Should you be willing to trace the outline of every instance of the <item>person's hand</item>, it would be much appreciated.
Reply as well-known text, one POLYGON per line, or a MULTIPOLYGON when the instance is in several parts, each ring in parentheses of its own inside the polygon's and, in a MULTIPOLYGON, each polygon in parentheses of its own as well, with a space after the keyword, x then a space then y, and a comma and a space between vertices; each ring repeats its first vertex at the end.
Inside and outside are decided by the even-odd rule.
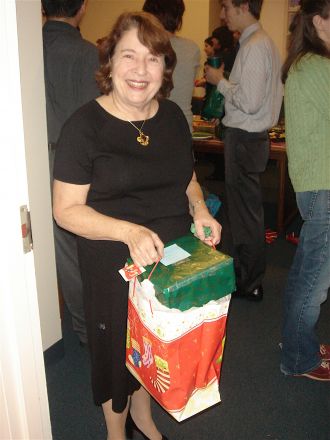
POLYGON ((205 87, 206 82, 205 78, 200 78, 202 79, 196 79, 195 82, 195 87, 205 87))
POLYGON ((211 84, 216 85, 224 78, 224 64, 223 64, 217 69, 212 67, 208 65, 205 66, 205 77, 207 82, 211 84))
POLYGON ((163 257, 163 253, 164 245, 160 239, 158 235, 149 229, 139 225, 134 225, 129 231, 126 238, 125 242, 129 249, 131 257, 134 263, 138 266, 146 266, 154 263, 158 261, 163 257))
POLYGON ((221 231, 222 227, 212 216, 209 212, 206 206, 195 207, 194 215, 195 233, 196 237, 205 243, 211 246, 215 246, 220 242, 221 236, 221 231), (209 237, 205 237, 204 227, 208 227, 211 229, 211 233, 209 237))

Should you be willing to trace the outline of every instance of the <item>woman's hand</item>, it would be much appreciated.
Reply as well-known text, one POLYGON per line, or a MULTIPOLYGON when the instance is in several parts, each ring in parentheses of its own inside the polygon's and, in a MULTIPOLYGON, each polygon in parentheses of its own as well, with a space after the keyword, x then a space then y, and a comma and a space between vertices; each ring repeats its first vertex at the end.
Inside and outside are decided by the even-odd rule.
POLYGON ((196 88, 197 87, 205 87, 206 83, 206 79, 204 78, 200 78, 202 79, 196 79, 194 84, 196 88))
POLYGON ((208 65, 205 66, 205 77, 207 82, 214 85, 218 85, 219 82, 223 79, 224 79, 224 64, 223 64, 219 67, 221 68, 214 68, 208 65))
POLYGON ((196 233, 195 231, 195 236, 207 244, 211 246, 215 246, 220 242, 221 236, 221 231, 222 227, 212 216, 209 212, 204 202, 194 207, 194 213, 193 215, 196 233), (211 230, 211 234, 207 237, 205 236, 204 227, 209 227, 211 230))
POLYGON ((154 263, 160 260, 163 256, 164 245, 157 234, 145 227, 138 225, 132 225, 128 232, 125 242, 129 249, 131 257, 134 263, 138 266, 146 266, 154 263))
POLYGON ((186 191, 189 202, 189 210, 194 220, 195 228, 195 236, 207 244, 211 246, 215 246, 220 242, 221 234, 221 225, 213 218, 208 209, 205 203, 202 190, 197 180, 195 172, 193 172, 192 178, 188 186, 186 191), (207 237, 205 236, 204 227, 210 228, 211 234, 207 237))

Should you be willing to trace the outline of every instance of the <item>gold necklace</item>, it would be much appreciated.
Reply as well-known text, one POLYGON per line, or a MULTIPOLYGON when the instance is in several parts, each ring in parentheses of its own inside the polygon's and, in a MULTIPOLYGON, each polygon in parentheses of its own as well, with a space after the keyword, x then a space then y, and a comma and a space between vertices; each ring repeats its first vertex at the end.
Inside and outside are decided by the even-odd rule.
POLYGON ((146 121, 145 119, 139 129, 134 123, 129 120, 127 121, 139 132, 139 136, 136 137, 137 142, 141 144, 143 146, 148 146, 149 144, 149 136, 145 135, 142 130, 143 127, 146 121))

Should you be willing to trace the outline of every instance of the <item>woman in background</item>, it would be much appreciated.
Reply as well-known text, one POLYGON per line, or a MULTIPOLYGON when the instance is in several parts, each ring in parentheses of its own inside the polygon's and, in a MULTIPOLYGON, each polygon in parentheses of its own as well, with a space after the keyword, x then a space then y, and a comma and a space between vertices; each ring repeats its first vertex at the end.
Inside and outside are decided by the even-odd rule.
POLYGON ((177 104, 181 108, 185 115, 191 131, 192 131, 192 123, 193 117, 191 105, 195 79, 200 65, 200 50, 197 44, 191 40, 181 37, 174 34, 181 29, 183 16, 185 9, 184 0, 146 0, 142 9, 156 16, 169 33, 171 44, 176 54, 177 62, 173 75, 173 89, 170 94, 169 98, 177 104))
POLYGON ((125 423, 128 412, 145 436, 151 440, 165 440, 152 419, 149 394, 128 371, 125 364, 128 294, 128 285, 118 273, 130 257, 137 266, 150 265, 162 259, 164 244, 190 232, 191 221, 195 223, 198 238, 205 240, 204 226, 210 226, 212 233, 210 245, 219 243, 221 226, 210 216, 193 169, 190 132, 182 111, 174 102, 166 99, 172 87, 172 74, 176 59, 168 34, 155 17, 144 12, 121 14, 110 34, 99 43, 101 65, 97 77, 102 96, 80 108, 65 124, 57 144, 54 174, 54 217, 59 225, 77 235, 79 260, 82 275, 89 348, 91 353, 92 385, 95 404, 102 405, 108 432, 108 440, 125 440, 125 423))
POLYGON ((204 40, 204 51, 206 55, 206 57, 211 57, 215 56, 214 42, 212 37, 209 37, 204 40))
POLYGON ((327 298, 330 281, 330 149, 329 145, 330 131, 330 0, 302 0, 300 10, 295 17, 290 29, 291 33, 288 56, 283 68, 283 80, 285 84, 285 119, 288 160, 290 177, 296 194, 297 203, 303 222, 296 254, 289 275, 284 295, 284 320, 282 336, 282 347, 281 370, 285 375, 304 376, 315 380, 330 381, 330 345, 320 344, 315 329, 320 313, 320 306, 327 298))
MULTIPOLYGON (((214 41, 212 37, 209 37, 204 40, 204 51, 207 58, 215 56, 214 41)), ((206 83, 206 80, 204 76, 202 78, 198 79, 195 80, 195 87, 205 87, 206 83)), ((207 62, 205 60, 204 67, 207 62)))
POLYGON ((224 69, 228 76, 231 71, 236 57, 237 51, 234 38, 234 33, 225 25, 217 28, 213 30, 211 37, 213 41, 214 55, 220 57, 224 65, 224 69))

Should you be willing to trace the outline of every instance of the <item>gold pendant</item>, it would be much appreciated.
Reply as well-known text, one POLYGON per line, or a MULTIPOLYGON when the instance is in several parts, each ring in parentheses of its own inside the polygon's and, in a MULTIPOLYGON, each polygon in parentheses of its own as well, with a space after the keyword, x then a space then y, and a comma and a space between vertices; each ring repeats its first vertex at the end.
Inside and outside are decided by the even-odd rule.
POLYGON ((137 141, 143 146, 148 146, 149 144, 149 136, 146 135, 142 132, 140 132, 138 138, 137 136, 137 141))

